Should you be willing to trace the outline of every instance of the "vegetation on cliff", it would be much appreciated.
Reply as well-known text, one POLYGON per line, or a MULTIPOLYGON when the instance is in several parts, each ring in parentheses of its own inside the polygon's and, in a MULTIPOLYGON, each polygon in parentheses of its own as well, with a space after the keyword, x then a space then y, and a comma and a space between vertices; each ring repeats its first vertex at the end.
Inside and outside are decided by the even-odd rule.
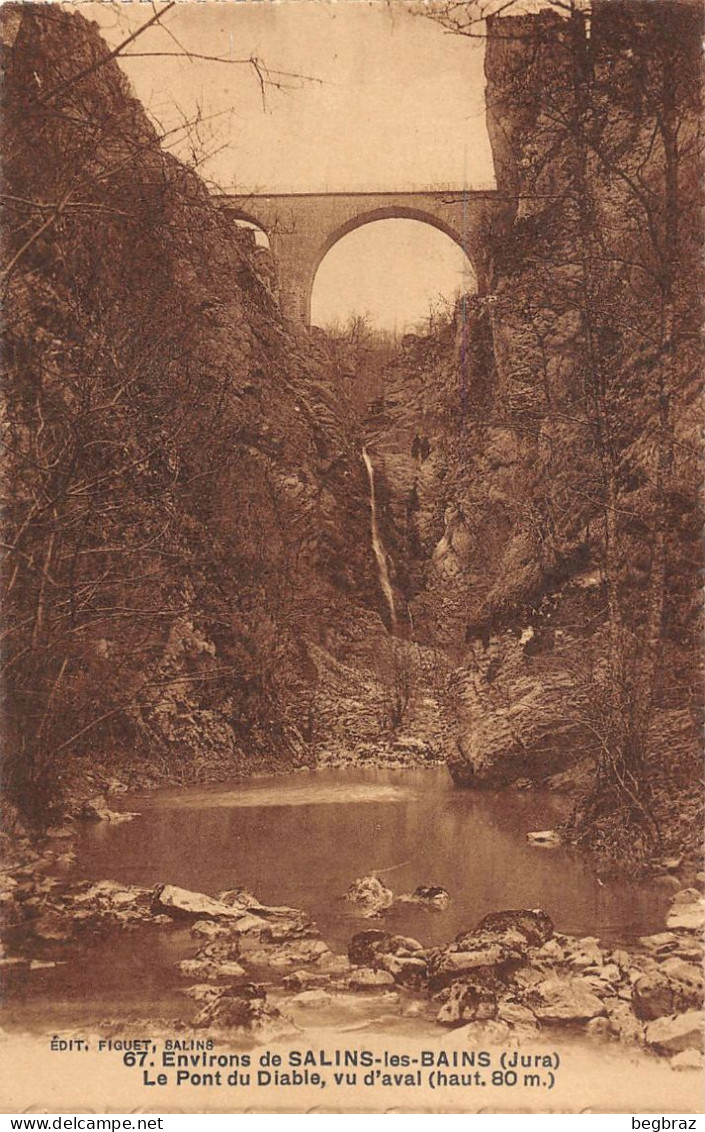
POLYGON ((4 176, 5 424, 2 690, 6 789, 28 818, 41 821, 60 798, 61 778, 101 761, 119 771, 129 761, 189 778, 220 762, 226 767, 310 758, 304 740, 318 674, 300 636, 313 608, 332 640, 375 584, 374 565, 367 551, 364 472, 347 403, 330 386, 328 356, 286 333, 247 242, 213 204, 201 180, 168 154, 94 25, 54 5, 5 6, 4 176))
POLYGON ((649 853, 684 834, 673 819, 673 799, 697 793, 701 721, 699 573, 701 569, 698 416, 700 406, 698 68, 701 11, 693 4, 596 3, 587 8, 549 5, 540 13, 481 22, 483 4, 437 5, 434 17, 459 34, 485 34, 488 118, 500 193, 509 210, 487 235, 494 274, 490 294, 463 299, 446 333, 427 339, 388 372, 390 411, 379 432, 396 428, 396 442, 385 460, 392 497, 389 516, 412 561, 411 609, 417 629, 452 645, 460 661, 451 709, 459 726, 451 766, 459 781, 476 784, 545 777, 579 759, 596 772, 576 820, 576 835, 621 856, 649 853), (413 460, 410 441, 415 429, 430 436, 427 458, 413 460))

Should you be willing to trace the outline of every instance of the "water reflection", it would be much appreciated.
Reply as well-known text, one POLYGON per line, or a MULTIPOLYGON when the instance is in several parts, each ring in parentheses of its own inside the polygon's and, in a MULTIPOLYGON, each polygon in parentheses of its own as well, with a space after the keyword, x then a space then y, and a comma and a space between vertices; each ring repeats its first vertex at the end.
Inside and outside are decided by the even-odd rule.
POLYGON ((527 845, 526 831, 555 825, 565 812, 565 800, 532 792, 469 792, 454 789, 444 769, 394 771, 326 770, 309 775, 289 775, 256 783, 156 792, 128 803, 143 813, 134 823, 88 829, 78 852, 83 875, 147 884, 167 882, 210 893, 243 884, 266 902, 292 904, 310 911, 329 940, 344 946, 355 926, 339 898, 355 878, 378 870, 395 892, 409 891, 421 883, 443 884, 453 896, 450 909, 442 915, 407 906, 392 915, 393 925, 428 944, 442 941, 471 926, 488 911, 510 907, 543 907, 562 931, 618 939, 661 927, 666 897, 643 884, 598 880, 589 864, 564 849, 546 850, 527 845))

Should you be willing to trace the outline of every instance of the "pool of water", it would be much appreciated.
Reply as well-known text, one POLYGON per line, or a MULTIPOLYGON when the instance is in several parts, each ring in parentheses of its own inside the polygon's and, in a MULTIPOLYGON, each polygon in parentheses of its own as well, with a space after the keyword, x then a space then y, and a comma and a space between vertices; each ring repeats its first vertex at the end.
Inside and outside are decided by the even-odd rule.
MULTIPOLYGON (((145 792, 122 800, 123 808, 140 812, 131 823, 87 825, 77 841, 77 875, 93 879, 109 879, 149 886, 162 882, 210 894, 242 885, 264 902, 306 909, 333 950, 344 951, 355 930, 378 925, 415 937, 427 945, 450 940, 460 931, 472 928, 485 913, 505 908, 529 907, 547 910, 559 931, 619 941, 662 929, 668 893, 652 884, 600 879, 586 860, 564 848, 541 849, 527 843, 527 831, 554 827, 566 813, 566 800, 534 791, 474 792, 455 789, 445 768, 394 770, 329 769, 252 781, 145 792), (442 884, 451 894, 451 906, 443 913, 405 905, 376 922, 356 917, 342 897, 352 880, 375 871, 396 894, 411 891, 419 884, 442 884)), ((76 1022, 76 1011, 88 1020, 146 1011, 170 1018, 184 1013, 174 961, 195 949, 186 929, 177 927, 126 932, 71 948, 61 967, 32 973, 8 998, 13 1019, 76 1022)))

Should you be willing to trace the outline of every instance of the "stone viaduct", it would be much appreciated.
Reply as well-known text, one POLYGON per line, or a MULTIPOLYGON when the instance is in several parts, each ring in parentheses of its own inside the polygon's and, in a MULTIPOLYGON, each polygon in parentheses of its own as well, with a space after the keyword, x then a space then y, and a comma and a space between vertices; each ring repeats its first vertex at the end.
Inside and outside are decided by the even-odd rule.
POLYGON ((488 287, 490 270, 486 234, 495 212, 501 207, 496 190, 458 189, 403 192, 340 192, 233 195, 222 195, 217 198, 219 204, 232 219, 253 222, 267 234, 275 263, 282 314, 294 322, 310 325, 311 295, 316 272, 324 256, 343 236, 372 221, 394 218, 406 218, 424 222, 447 234, 465 251, 474 269, 480 293, 488 287))

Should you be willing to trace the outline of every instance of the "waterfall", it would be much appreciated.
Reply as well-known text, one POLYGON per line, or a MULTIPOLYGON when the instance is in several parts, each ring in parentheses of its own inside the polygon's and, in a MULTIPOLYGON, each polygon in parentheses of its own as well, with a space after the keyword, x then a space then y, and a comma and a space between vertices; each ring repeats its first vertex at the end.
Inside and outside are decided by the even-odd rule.
POLYGON ((377 520, 376 500, 374 476, 374 468, 366 448, 362 447, 362 455, 367 471, 370 488, 371 534, 372 545, 378 568, 379 581, 390 611, 392 632, 396 631, 396 614, 393 591, 390 581, 386 555, 380 538, 377 520))

